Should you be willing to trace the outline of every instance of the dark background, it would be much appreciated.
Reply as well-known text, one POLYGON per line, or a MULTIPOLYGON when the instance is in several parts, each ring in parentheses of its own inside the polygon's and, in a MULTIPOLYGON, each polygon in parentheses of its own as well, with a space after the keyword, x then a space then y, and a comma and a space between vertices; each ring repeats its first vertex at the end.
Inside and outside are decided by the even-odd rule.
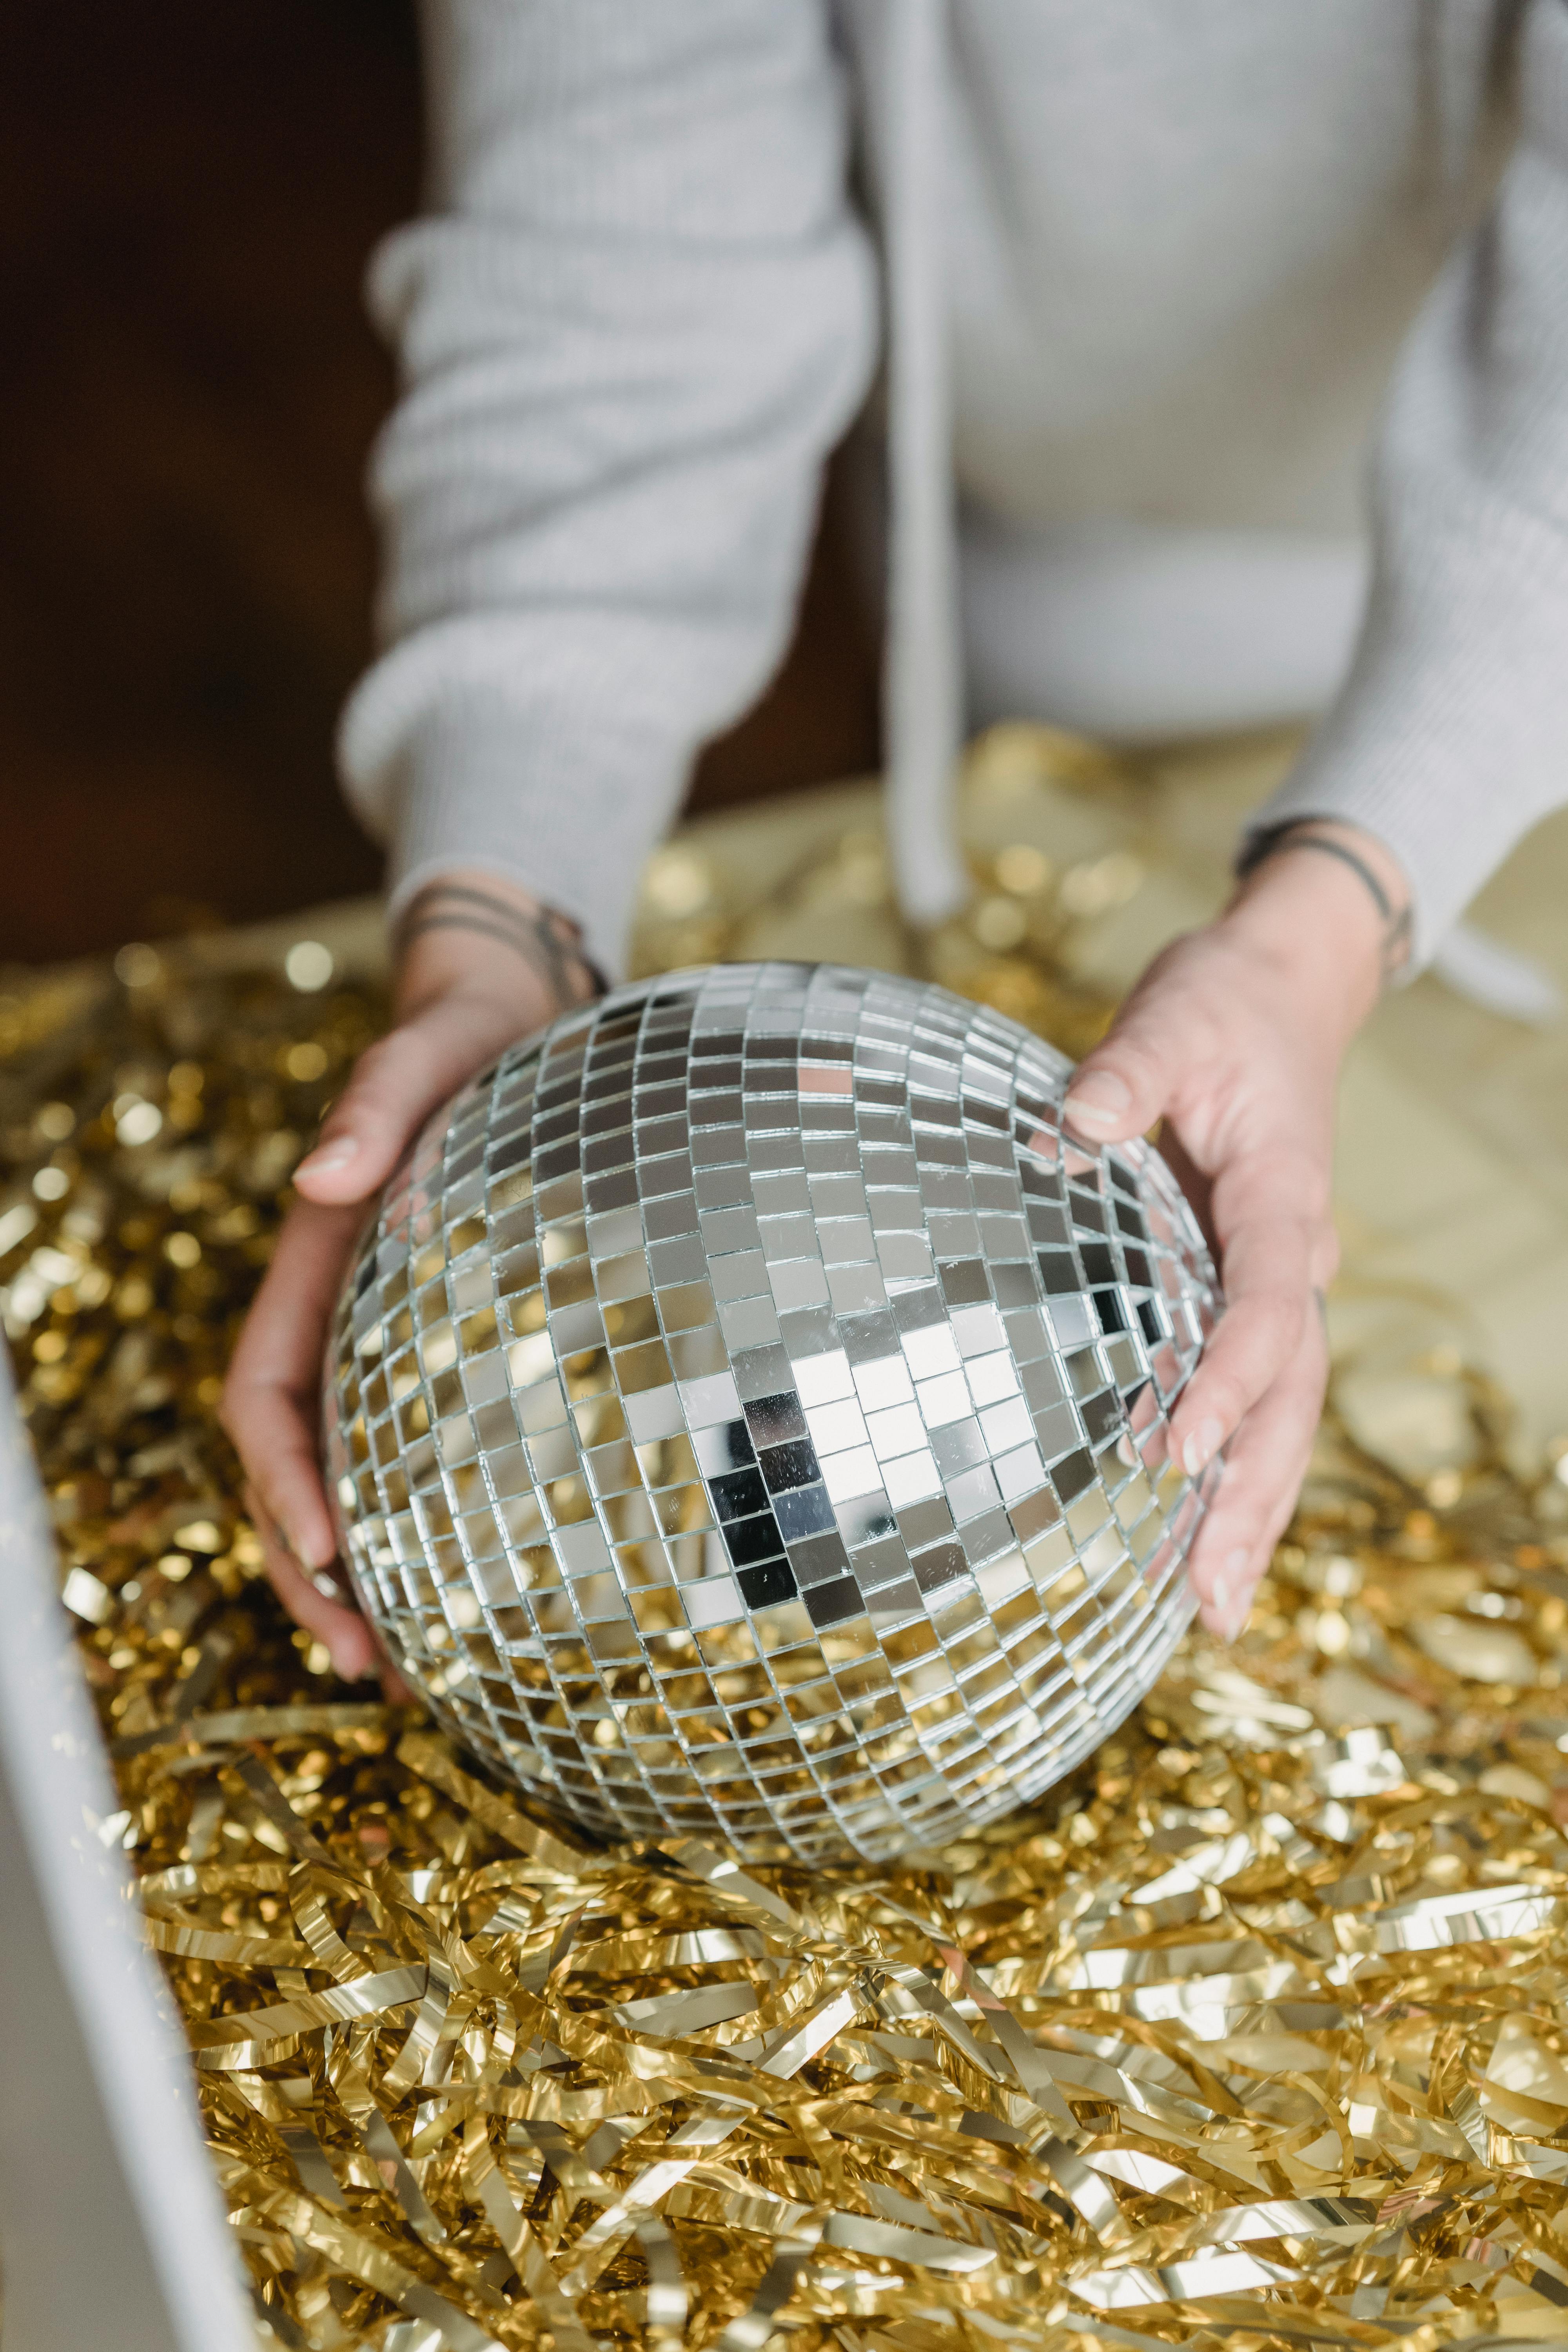
MULTIPOLYGON (((163 0, 153 8, 87 0, 16 0, 0 21, 0 961, 65 957, 216 919, 243 921, 376 886, 380 859, 340 802, 330 757, 335 714, 367 656, 375 550, 361 498, 364 457, 393 394, 391 363, 364 320, 359 287, 370 247, 417 204, 421 91, 412 11, 402 0, 163 0)), ((831 492, 791 657, 761 709, 703 757, 692 797, 710 807, 867 768, 875 758, 875 654, 848 588, 831 492)))

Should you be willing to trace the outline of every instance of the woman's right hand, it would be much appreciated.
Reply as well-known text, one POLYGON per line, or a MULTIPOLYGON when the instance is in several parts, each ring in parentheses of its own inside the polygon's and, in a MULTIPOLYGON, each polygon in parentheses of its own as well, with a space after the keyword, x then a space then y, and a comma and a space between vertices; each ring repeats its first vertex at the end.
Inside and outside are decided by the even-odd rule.
POLYGON ((353 1681, 382 1663, 374 1637, 333 1567, 338 1546, 319 1458, 320 1370, 336 1297, 370 1204, 426 1117, 505 1047, 595 992, 598 982, 582 953, 575 928, 517 887, 489 873, 454 872, 420 891, 401 919, 393 1030, 362 1056, 310 1151, 294 1171, 296 1195, 237 1347, 225 1386, 221 1417, 239 1454, 268 1579, 292 1617, 324 1643, 340 1675, 353 1681))
MULTIPOLYGON (((1194 1541, 1188 1570, 1207 1626, 1227 1643, 1239 1633, 1307 1470, 1329 1368, 1321 1297, 1338 1261, 1331 1203, 1335 1088, 1342 1052, 1380 993, 1391 935, 1364 883, 1335 855, 1309 854, 1305 843, 1259 864, 1217 921, 1166 949, 1133 990, 1103 1043, 1083 1060, 1066 1097, 1066 1115, 1079 1134, 1098 1146, 1128 1140, 1163 1120, 1163 1145, 1210 1230, 1226 1294, 1226 1307, 1170 1420, 1170 1449, 1193 1478, 1225 1447, 1223 1479, 1194 1541)), ((1378 877, 1391 907, 1405 904, 1407 889, 1395 860, 1374 837, 1323 820, 1311 827, 1321 842, 1340 842, 1378 877)))

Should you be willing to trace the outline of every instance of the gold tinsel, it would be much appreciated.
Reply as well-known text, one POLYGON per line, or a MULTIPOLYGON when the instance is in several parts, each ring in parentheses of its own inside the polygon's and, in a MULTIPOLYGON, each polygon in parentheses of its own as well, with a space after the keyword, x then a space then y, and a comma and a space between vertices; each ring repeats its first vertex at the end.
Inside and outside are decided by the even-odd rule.
MULTIPOLYGON (((478 1778, 419 1717, 335 1684, 328 1660, 271 1602, 215 1413, 226 1350, 268 1250, 291 1163, 384 1011, 372 992, 264 970, 226 971, 198 950, 134 949, 116 964, 0 992, 0 1297, 60 1536, 63 1583, 119 1775, 122 1811, 100 1828, 134 1855, 147 1925, 187 2022, 213 2155, 253 2280, 263 2342, 414 2352, 542 2345, 909 2352, 1077 2346, 1415 2347, 1568 2337, 1568 1556, 1556 1484, 1531 1490, 1502 1465, 1500 1401, 1446 1362, 1420 1371, 1462 1405, 1463 1462, 1414 1488, 1330 1421, 1304 1505, 1235 1651, 1195 1641, 1096 1765, 1021 1819, 898 1870, 757 1871, 695 1844, 594 1853, 478 1778)), ((1015 899, 943 949, 959 978, 1099 1021, 1038 953, 1044 876, 1037 853, 991 878, 1015 899)), ((855 845, 790 885, 797 899, 869 888, 855 845)))

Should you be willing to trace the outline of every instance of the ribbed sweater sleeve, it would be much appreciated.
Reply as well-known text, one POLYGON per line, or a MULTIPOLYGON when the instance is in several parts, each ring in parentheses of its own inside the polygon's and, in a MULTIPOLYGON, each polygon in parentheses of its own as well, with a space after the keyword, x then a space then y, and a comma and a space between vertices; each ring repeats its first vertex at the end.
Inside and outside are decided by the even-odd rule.
POLYGON ((616 971, 642 860, 675 810, 696 750, 752 701, 783 652, 804 567, 823 459, 862 399, 874 357, 876 305, 872 260, 846 194, 844 93, 819 0, 425 0, 424 23, 432 140, 430 210, 380 247, 369 274, 372 311, 398 352, 405 388, 373 461, 372 492, 384 540, 381 656, 353 695, 341 729, 340 761, 350 801, 392 850, 393 909, 436 873, 472 865, 511 877, 581 922, 594 958, 616 971))
POLYGON ((1472 895, 1536 821, 1568 800, 1568 4, 1533 0, 1521 39, 1519 137, 1489 217, 1454 256, 1415 325, 1392 386, 1373 470, 1373 578, 1359 649, 1345 688, 1282 789, 1258 813, 1250 835, 1291 817, 1329 814, 1364 825, 1400 858, 1414 889, 1416 961, 1427 959, 1472 895))

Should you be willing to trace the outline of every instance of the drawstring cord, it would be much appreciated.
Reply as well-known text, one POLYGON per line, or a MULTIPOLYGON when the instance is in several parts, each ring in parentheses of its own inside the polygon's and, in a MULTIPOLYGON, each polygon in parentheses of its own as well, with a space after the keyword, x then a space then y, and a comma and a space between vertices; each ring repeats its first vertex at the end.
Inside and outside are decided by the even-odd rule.
POLYGON ((957 910, 968 894, 957 833, 953 787, 963 722, 952 457, 951 334, 944 267, 946 245, 942 204, 947 55, 945 0, 889 0, 887 63, 889 104, 883 211, 888 324, 889 565, 883 704, 888 783, 888 834, 895 884, 902 911, 914 923, 935 923, 957 910))

